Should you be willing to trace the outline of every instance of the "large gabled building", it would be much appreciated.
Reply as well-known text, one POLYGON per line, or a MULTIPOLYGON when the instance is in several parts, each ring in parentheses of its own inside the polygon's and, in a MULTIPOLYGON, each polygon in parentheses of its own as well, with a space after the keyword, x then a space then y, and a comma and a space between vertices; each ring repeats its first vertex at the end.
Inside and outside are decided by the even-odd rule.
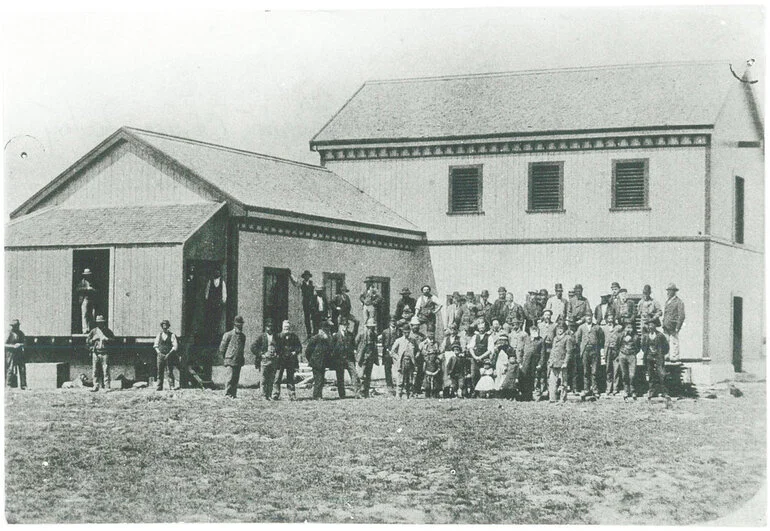
POLYGON ((300 289, 295 283, 305 269, 312 272, 315 282, 331 297, 343 282, 349 286, 354 301, 363 290, 364 278, 372 276, 387 295, 385 305, 394 309, 400 287, 433 282, 422 230, 327 169, 255 153, 126 127, 110 136, 14 211, 6 228, 5 310, 7 318, 19 318, 26 334, 58 343, 60 338, 77 338, 82 332, 77 286, 84 268, 90 268, 97 289, 96 312, 106 316, 109 327, 119 336, 146 342, 157 333, 161 319, 170 319, 173 330, 192 342, 208 328, 230 326, 236 313, 244 315, 246 334, 251 337, 262 330, 264 318, 290 319, 298 330, 304 331, 300 289), (206 284, 215 268, 221 269, 227 290, 226 307, 218 323, 207 322, 204 312, 206 284))
POLYGON ((527 289, 581 283, 593 305, 615 280, 635 294, 651 283, 655 297, 664 303, 666 285, 675 281, 688 311, 681 337, 681 350, 697 381, 720 380, 743 368, 764 371, 764 194, 763 123, 748 73, 739 81, 726 63, 682 63, 570 69, 366 82, 310 142, 322 164, 424 230, 439 293, 506 286, 521 300, 527 289))

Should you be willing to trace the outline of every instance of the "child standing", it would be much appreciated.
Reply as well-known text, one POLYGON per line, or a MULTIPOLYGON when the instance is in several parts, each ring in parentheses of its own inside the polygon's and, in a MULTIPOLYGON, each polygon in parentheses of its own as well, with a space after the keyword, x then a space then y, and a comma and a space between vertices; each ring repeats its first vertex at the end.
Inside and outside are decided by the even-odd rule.
POLYGON ((476 386, 475 391, 478 392, 481 398, 488 398, 495 389, 494 370, 492 367, 491 360, 487 359, 484 362, 484 366, 481 371, 481 376, 476 386))
POLYGON ((427 346, 425 354, 425 398, 438 398, 441 387, 441 363, 435 342, 431 342, 431 344, 427 346))

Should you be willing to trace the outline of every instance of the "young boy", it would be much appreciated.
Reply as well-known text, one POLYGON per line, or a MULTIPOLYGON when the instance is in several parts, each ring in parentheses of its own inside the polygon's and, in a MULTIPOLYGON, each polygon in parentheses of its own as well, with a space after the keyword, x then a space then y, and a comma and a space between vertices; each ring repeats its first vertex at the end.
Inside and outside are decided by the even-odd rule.
POLYGON ((425 378, 424 382, 425 394, 425 398, 438 398, 441 388, 441 363, 435 341, 430 341, 425 348, 425 378))
POLYGON ((470 398, 473 396, 474 388, 474 376, 471 359, 471 354, 466 351, 460 351, 457 355, 456 371, 458 380, 458 395, 463 398, 470 398))
POLYGON ((442 357, 443 381, 443 398, 455 398, 458 385, 457 371, 456 366, 457 365, 458 353, 461 352, 462 348, 458 342, 453 344, 451 349, 443 353, 442 357))

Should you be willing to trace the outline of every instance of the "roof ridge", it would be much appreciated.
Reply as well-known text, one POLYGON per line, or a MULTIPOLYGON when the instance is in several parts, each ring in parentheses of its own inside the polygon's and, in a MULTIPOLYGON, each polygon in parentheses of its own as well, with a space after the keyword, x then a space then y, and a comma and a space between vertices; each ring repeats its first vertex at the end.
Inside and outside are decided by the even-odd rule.
POLYGON ((328 172, 329 170, 323 166, 315 165, 298 161, 242 149, 184 137, 157 132, 129 126, 124 126, 121 128, 136 133, 145 134, 182 142, 199 145, 211 148, 242 154, 289 164, 321 170, 328 172))
POLYGON ((642 67, 668 67, 694 65, 707 65, 730 64, 725 60, 703 60, 701 61, 683 61, 617 64, 574 67, 567 67, 548 69, 536 69, 512 71, 479 73, 436 76, 429 76, 409 78, 377 79, 367 80, 364 84, 378 84, 401 83, 480 78, 489 77, 506 77, 556 73, 565 72, 598 71, 620 69, 632 69, 642 67))

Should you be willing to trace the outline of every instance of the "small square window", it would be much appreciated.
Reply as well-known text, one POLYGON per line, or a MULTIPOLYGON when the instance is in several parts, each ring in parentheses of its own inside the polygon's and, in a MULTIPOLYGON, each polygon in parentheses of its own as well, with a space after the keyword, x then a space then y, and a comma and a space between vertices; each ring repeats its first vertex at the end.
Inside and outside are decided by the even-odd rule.
POLYGON ((476 165, 474 166, 460 166, 450 167, 449 172, 449 214, 481 213, 482 203, 482 165, 476 165))
POLYGON ((612 209, 643 209, 648 208, 648 159, 639 159, 637 160, 613 160, 612 209))

